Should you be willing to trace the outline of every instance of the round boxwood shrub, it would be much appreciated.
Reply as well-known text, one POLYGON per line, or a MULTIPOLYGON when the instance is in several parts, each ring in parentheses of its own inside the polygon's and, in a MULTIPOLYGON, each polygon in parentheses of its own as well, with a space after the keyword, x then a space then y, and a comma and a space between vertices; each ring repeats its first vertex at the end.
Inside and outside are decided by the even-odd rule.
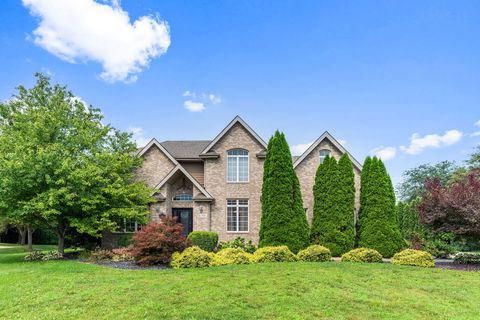
POLYGON ((382 256, 377 250, 366 248, 358 248, 350 251, 342 255, 342 257, 341 261, 344 262, 356 262, 377 263, 383 263, 382 256))
POLYGON ((214 232, 202 231, 192 231, 188 236, 188 238, 191 242, 193 246, 197 246, 204 250, 209 252, 213 252, 217 246, 218 240, 218 234, 214 232))
POLYGON ((313 262, 321 262, 330 261, 331 259, 331 253, 329 249, 323 246, 319 245, 311 245, 305 249, 301 250, 297 255, 298 260, 302 261, 313 262))
POLYGON ((287 246, 268 246, 257 249, 253 255, 253 262, 291 262, 297 260, 296 255, 291 252, 287 246))
POLYGON ((214 254, 201 249, 197 246, 193 246, 186 249, 182 252, 175 252, 172 256, 171 266, 174 268, 199 268, 208 267, 210 264, 214 255, 214 254))
POLYGON ((221 250, 215 254, 211 262, 211 266, 220 266, 234 264, 251 264, 253 256, 241 249, 235 248, 227 248, 221 250))
POLYGON ((435 265, 434 260, 431 254, 425 251, 411 249, 407 249, 397 253, 392 257, 391 262, 392 264, 403 265, 415 266, 424 267, 434 267, 435 265))

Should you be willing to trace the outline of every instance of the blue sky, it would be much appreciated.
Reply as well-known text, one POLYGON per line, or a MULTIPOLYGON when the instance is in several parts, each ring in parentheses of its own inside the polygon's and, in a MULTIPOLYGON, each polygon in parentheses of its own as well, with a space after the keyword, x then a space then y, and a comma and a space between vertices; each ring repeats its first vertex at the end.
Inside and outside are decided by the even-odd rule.
POLYGON ((346 148, 361 162, 365 156, 378 152, 384 159, 395 183, 399 181, 404 170, 423 163, 465 159, 480 139, 480 96, 480 1, 144 1, 98 2, 79 0, 74 3, 58 0, 0 1, 0 73, 0 99, 8 99, 18 84, 32 85, 35 71, 49 73, 54 81, 67 85, 81 99, 103 110, 106 121, 123 130, 134 130, 139 141, 154 137, 160 140, 211 139, 238 113, 266 140, 277 129, 283 130, 297 154, 326 130, 345 143, 346 148))

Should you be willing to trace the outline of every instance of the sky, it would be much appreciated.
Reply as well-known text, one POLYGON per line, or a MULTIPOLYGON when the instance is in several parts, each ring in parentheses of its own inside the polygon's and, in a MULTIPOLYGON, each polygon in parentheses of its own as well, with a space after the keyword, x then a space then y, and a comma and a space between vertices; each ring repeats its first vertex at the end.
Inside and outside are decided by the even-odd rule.
POLYGON ((143 144, 154 136, 159 140, 188 140, 213 139, 236 115, 240 115, 266 141, 277 128, 285 133, 294 154, 300 154, 327 129, 361 163, 367 155, 378 155, 384 160, 395 184, 401 181, 402 171, 422 164, 448 160, 462 162, 480 142, 480 1, 474 1, 229 1, 126 0, 120 1, 6 0, 0 2, 0 100, 9 100, 18 85, 33 86, 35 71, 49 75, 54 82, 66 85, 82 100, 102 110, 106 121, 119 129, 132 132, 138 143, 143 144))

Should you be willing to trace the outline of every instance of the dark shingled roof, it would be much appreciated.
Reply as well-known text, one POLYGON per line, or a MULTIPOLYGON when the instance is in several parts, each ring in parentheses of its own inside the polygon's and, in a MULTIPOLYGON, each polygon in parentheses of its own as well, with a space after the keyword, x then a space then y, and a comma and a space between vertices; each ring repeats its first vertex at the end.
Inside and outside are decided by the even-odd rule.
POLYGON ((208 146, 211 140, 193 140, 189 141, 164 141, 160 143, 175 159, 200 159, 199 156, 202 151, 208 146))

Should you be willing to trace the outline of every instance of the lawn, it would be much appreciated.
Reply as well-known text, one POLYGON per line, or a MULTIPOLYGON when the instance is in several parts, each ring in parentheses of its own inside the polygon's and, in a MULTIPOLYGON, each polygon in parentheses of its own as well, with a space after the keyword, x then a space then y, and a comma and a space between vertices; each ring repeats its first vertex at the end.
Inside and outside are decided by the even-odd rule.
POLYGON ((119 270, 71 261, 23 262, 24 249, 14 247, 0 250, 0 318, 5 319, 199 319, 434 319, 478 319, 480 314, 480 273, 374 264, 324 263, 285 263, 219 267, 206 269, 184 270, 119 270))

